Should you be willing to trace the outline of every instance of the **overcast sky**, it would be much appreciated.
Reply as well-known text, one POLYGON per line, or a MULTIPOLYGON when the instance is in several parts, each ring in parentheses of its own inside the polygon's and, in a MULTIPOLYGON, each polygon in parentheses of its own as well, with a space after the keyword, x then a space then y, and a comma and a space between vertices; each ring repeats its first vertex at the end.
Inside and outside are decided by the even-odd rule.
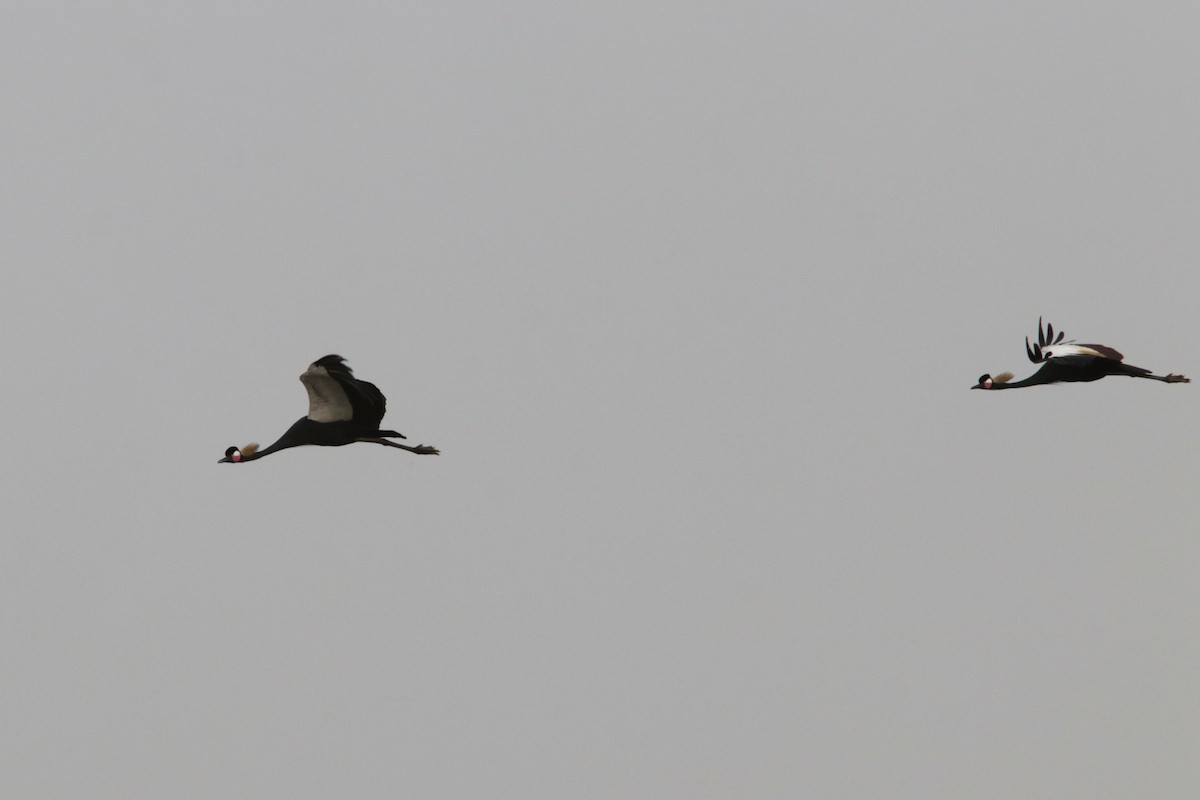
POLYGON ((981 372, 1030 374, 1023 343, 1042 314, 1070 337, 1117 347, 1136 366, 1200 377, 1200 59, 1200 14, 1191 3, 942 2, 78 3, 8 2, 0 24, 3 268, 0 328, 8 351, 0 541, 0 796, 32 798, 949 798, 1188 797, 1200 787, 1200 492, 1200 387, 1121 379, 999 393, 969 392, 981 372), (435 458, 369 445, 289 450, 248 465, 217 465, 226 446, 272 442, 308 408, 299 372, 333 352, 389 396, 388 426, 443 451, 435 458))

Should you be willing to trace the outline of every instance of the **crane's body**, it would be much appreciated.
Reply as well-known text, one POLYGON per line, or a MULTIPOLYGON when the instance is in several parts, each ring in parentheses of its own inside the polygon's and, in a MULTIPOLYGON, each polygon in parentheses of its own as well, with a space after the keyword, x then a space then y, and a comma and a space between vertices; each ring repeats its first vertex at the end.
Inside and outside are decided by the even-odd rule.
POLYGON ((354 378, 352 372, 341 356, 328 355, 313 363, 300 377, 309 397, 309 412, 292 425, 276 442, 260 451, 255 443, 242 448, 230 447, 219 463, 237 463, 258 459, 280 450, 304 445, 339 446, 359 442, 375 443, 407 450, 419 454, 439 454, 437 449, 424 445, 410 446, 391 441, 387 438, 407 438, 395 431, 379 429, 386 410, 386 398, 374 384, 354 378))
POLYGON ((1071 341, 1063 342, 1064 334, 1060 331, 1055 338, 1053 325, 1044 326, 1039 318, 1038 343, 1032 345, 1026 338, 1026 351, 1031 362, 1043 364, 1038 371, 1021 381, 1011 382, 1012 373, 1002 373, 993 378, 990 374, 984 374, 972 389, 999 390, 1062 382, 1091 382, 1110 375, 1121 375, 1138 378, 1146 378, 1166 383, 1189 383, 1189 379, 1181 375, 1169 374, 1164 376, 1154 375, 1150 370, 1123 363, 1123 354, 1110 347, 1094 344, 1077 344, 1071 341))

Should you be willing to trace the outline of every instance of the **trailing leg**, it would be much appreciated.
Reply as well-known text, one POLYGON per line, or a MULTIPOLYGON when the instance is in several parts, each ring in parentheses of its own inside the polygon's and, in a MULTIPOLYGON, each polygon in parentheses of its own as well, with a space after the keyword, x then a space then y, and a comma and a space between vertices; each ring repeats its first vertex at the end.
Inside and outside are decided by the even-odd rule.
POLYGON ((439 451, 434 447, 422 445, 410 446, 390 441, 380 437, 361 437, 355 441, 374 443, 407 450, 417 454, 427 454, 438 455, 439 451))

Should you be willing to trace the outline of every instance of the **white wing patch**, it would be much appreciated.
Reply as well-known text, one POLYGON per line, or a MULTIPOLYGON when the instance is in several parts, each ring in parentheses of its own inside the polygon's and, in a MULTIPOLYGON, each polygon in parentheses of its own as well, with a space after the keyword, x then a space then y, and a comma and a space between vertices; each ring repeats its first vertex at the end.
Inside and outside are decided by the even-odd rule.
POLYGON ((1104 353, 1085 345, 1061 344, 1050 347, 1046 347, 1041 351, 1046 359, 1077 355, 1084 355, 1095 356, 1103 358, 1110 358, 1112 353, 1104 353))
POLYGON ((309 410, 307 417, 315 422, 325 423, 351 420, 353 416, 353 408, 344 390, 325 368, 313 364, 299 377, 307 391, 309 398, 309 410))

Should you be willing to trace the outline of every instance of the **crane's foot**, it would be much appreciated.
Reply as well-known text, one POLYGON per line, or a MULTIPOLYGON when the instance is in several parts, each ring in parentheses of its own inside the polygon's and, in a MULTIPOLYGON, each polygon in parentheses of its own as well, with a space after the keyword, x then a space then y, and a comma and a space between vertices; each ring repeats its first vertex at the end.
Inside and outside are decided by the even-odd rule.
POLYGON ((411 448, 413 453, 420 454, 427 454, 438 455, 440 450, 430 446, 426 446, 422 444, 411 448))
POLYGON ((1173 374, 1168 374, 1165 378, 1166 382, 1171 383, 1190 383, 1190 379, 1186 378, 1185 376, 1173 374))

